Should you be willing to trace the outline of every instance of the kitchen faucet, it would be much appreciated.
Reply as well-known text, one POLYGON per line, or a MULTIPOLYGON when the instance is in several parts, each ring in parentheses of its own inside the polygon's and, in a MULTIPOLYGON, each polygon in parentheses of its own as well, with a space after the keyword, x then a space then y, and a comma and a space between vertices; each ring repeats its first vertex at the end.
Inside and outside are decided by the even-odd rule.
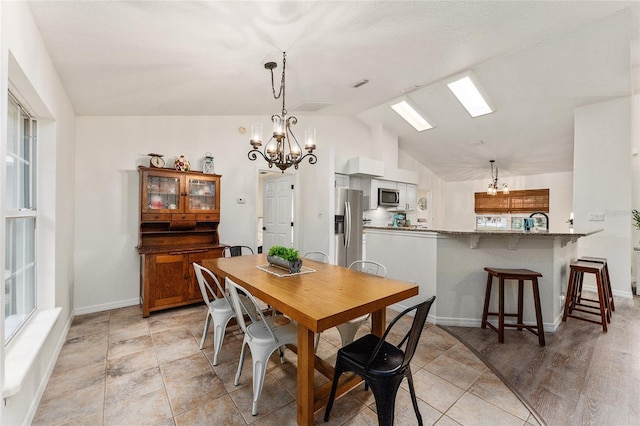
POLYGON ((548 215, 543 212, 534 212, 528 217, 532 218, 536 215, 542 215, 544 216, 546 220, 545 222, 547 232, 549 229, 549 219, 548 215))

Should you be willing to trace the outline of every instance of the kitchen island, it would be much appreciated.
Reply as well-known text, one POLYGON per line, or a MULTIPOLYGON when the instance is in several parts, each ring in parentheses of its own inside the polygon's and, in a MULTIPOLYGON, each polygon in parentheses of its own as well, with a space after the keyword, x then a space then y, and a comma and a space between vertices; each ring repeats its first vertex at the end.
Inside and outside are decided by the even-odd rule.
MULTIPOLYGON (((378 261, 386 265, 390 277, 416 283, 421 287, 419 296, 406 300, 401 308, 434 295, 438 296, 431 310, 430 320, 438 324, 454 326, 480 326, 487 278, 483 267, 510 268, 528 268, 539 272, 544 276, 539 280, 543 319, 545 331, 555 331, 561 320, 568 277, 568 265, 577 257, 577 240, 600 231, 581 233, 560 233, 509 231, 465 231, 365 226, 367 252, 367 259, 378 261)), ((535 320, 531 290, 525 286, 524 305, 525 322, 534 324, 535 320)), ((505 308, 507 312, 516 310, 517 291, 508 284, 505 294, 505 308)), ((492 295, 490 310, 496 310, 497 296, 492 295)))

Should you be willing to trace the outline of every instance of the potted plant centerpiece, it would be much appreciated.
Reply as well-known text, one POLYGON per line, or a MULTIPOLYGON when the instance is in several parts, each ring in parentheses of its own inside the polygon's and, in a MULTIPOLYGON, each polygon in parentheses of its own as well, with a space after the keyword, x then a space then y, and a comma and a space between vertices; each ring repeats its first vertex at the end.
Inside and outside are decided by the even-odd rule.
POLYGON ((291 273, 299 273, 302 266, 302 259, 300 258, 298 250, 281 246, 272 246, 269 251, 267 257, 269 264, 280 267, 287 270, 291 273))

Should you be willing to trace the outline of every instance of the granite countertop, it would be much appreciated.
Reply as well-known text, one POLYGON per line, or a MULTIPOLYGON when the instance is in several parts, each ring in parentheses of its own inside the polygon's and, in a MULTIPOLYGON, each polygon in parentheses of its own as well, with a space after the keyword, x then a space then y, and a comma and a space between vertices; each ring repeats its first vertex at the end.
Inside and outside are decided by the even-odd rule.
POLYGON ((586 232, 526 232, 514 230, 496 231, 468 230, 470 231, 431 229, 418 227, 414 226, 406 227, 380 226, 374 226, 366 225, 362 228, 366 231, 368 229, 416 232, 433 232, 446 235, 479 236, 515 236, 538 237, 546 237, 550 236, 557 237, 582 237, 594 234, 602 231, 602 229, 586 232))

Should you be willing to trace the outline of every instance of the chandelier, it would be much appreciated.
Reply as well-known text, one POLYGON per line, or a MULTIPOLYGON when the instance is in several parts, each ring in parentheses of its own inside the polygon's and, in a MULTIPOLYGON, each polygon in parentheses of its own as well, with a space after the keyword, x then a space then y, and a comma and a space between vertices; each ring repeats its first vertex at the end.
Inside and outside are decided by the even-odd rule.
POLYGON ((507 184, 501 183, 498 182, 498 169, 496 165, 495 170, 495 175, 494 172, 494 164, 495 160, 490 160, 491 170, 491 178, 492 180, 487 189, 487 195, 496 195, 499 189, 504 194, 509 194, 509 189, 507 184))
POLYGON ((316 148, 315 141, 315 128, 305 128, 305 140, 304 149, 308 152, 303 156, 300 145, 292 130, 292 126, 297 125, 297 119, 294 115, 287 117, 287 111, 285 105, 285 84, 286 52, 283 52, 283 67, 280 88, 276 96, 273 71, 278 65, 274 62, 268 62, 263 66, 271 72, 272 92, 275 99, 282 98, 282 109, 281 114, 274 114, 271 118, 273 125, 273 135, 265 146, 264 151, 259 151, 262 144, 262 124, 252 124, 252 134, 250 142, 253 148, 248 154, 249 159, 253 161, 257 159, 259 154, 266 160, 270 168, 275 165, 283 172, 291 166, 297 169, 300 162, 308 156, 309 164, 315 164, 317 159, 313 152, 316 148))

